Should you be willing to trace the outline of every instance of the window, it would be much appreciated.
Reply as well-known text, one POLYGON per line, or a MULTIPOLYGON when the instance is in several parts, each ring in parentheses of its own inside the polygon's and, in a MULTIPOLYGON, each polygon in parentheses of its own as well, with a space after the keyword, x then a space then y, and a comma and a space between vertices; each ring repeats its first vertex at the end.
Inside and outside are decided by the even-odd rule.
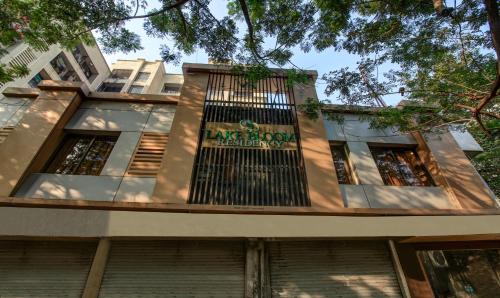
POLYGON ((383 180, 386 185, 405 186, 432 186, 433 184, 431 177, 419 160, 415 150, 407 148, 371 148, 371 151, 383 180))
POLYGON ((456 297, 497 297, 500 292, 500 250, 496 249, 486 250, 458 250, 443 250, 419 251, 418 255, 422 263, 433 290, 435 297, 449 298, 456 297))
POLYGON ((41 81, 44 80, 50 80, 50 76, 47 74, 45 70, 42 70, 31 79, 28 83, 32 88, 36 88, 41 81))
POLYGON ((139 74, 137 76, 136 81, 147 81, 150 75, 150 73, 148 72, 139 72, 139 74))
POLYGON ((75 134, 66 136, 58 151, 47 169, 47 173, 82 175, 99 175, 117 140, 118 136, 79 135, 75 134))
POLYGON ((330 147, 332 155, 337 176, 338 180, 340 184, 353 184, 352 173, 347 158, 346 151, 344 145, 331 144, 330 147))
POLYGON ((124 84, 105 83, 104 83, 99 87, 98 91, 103 92, 120 92, 122 89, 124 85, 124 84))
POLYGON ((111 74, 110 78, 115 79, 128 79, 132 73, 132 70, 126 69, 114 69, 111 74))
POLYGON ((134 93, 138 94, 142 93, 144 87, 142 86, 132 85, 129 89, 129 93, 134 93))
POLYGON ((178 94, 180 93, 181 85, 177 84, 165 83, 161 92, 163 93, 170 94, 178 94))
POLYGON ((65 54, 61 53, 53 59, 50 63, 53 68, 59 76, 63 81, 78 82, 82 81, 81 80, 69 62, 65 54))
POLYGON ((98 76, 98 72, 87 52, 82 44, 79 44, 72 52, 73 56, 80 66, 82 71, 87 79, 91 82, 98 76))

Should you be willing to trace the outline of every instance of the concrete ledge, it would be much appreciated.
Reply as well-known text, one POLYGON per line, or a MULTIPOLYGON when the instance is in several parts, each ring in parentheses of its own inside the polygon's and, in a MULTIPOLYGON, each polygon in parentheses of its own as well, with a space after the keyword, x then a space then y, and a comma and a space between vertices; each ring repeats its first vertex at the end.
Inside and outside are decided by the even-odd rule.
POLYGON ((230 214, 284 215, 307 216, 313 215, 318 216, 341 216, 364 217, 405 216, 467 216, 490 215, 500 215, 500 209, 420 209, 416 208, 408 209, 382 208, 353 208, 331 207, 327 208, 321 207, 307 207, 235 206, 188 204, 166 203, 157 202, 105 201, 102 199, 91 198, 87 199, 52 199, 9 197, 0 197, 0 207, 54 208, 63 209, 101 210, 124 211, 132 211, 137 212, 141 211, 154 212, 185 213, 230 214))
MULTIPOLYGON (((182 67, 184 76, 189 73, 205 73, 215 71, 215 72, 228 73, 228 74, 233 72, 233 65, 202 64, 196 63, 183 63, 182 67)), ((274 68, 270 69, 277 75, 287 76, 286 69, 274 68)), ((309 76, 313 77, 315 81, 319 73, 315 70, 305 70, 305 73, 309 76)))
POLYGON ((11 87, 7 87, 2 93, 4 96, 9 97, 16 97, 35 98, 39 96, 40 90, 37 88, 27 88, 11 87))
POLYGON ((476 216, 453 216, 391 217, 309 216, 274 215, 200 214, 86 210, 2 207, 0 211, 0 236, 9 237, 14 236, 37 237, 216 237, 227 238, 254 237, 277 238, 322 237, 401 237, 424 236, 484 235, 500 238, 500 215, 476 216))
POLYGON ((41 90, 56 91, 73 91, 77 92, 81 95, 86 96, 88 95, 90 91, 87 85, 83 82, 55 81, 57 80, 43 80, 38 84, 37 88, 41 90))
POLYGON ((179 96, 168 95, 150 94, 134 94, 111 92, 90 92, 86 99, 89 100, 95 100, 118 101, 130 102, 147 103, 154 103, 173 104, 177 104, 179 100, 179 96))

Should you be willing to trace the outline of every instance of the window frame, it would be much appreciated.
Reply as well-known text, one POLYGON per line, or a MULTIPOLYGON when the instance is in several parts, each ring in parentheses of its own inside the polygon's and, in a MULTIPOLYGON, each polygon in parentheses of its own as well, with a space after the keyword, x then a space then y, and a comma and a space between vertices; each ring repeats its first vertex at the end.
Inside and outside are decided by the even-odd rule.
POLYGON ((51 157, 46 164, 43 170, 44 173, 52 174, 67 175, 99 176, 104 168, 120 136, 120 132, 90 132, 86 131, 82 132, 68 131, 65 134, 60 143, 54 151, 51 157), (114 141, 114 143, 97 173, 77 173, 84 160, 86 159, 95 142, 98 138, 103 138, 114 141), (78 160, 70 173, 57 173, 58 168, 62 167, 63 163, 68 159, 68 156, 78 141, 86 138, 91 140, 86 147, 85 151, 78 160), (67 147, 67 144, 73 139, 77 140, 71 147, 67 147))
POLYGON ((144 82, 148 81, 151 76, 151 72, 147 72, 141 71, 142 72, 138 72, 138 73, 135 80, 133 81, 140 82, 144 82), (142 77, 144 76, 147 75, 147 77, 145 78, 142 77))
POLYGON ((124 83, 116 83, 104 82, 97 88, 97 92, 105 92, 116 93, 120 93, 125 85, 124 83), (108 91, 108 88, 118 88, 119 86, 120 90, 116 91, 117 89, 113 91, 108 91))
POLYGON ((337 181, 338 181, 340 185, 358 185, 359 181, 355 173, 354 168, 349 157, 349 153, 346 142, 342 142, 330 141, 329 143, 331 155, 332 155, 332 161, 334 165, 335 172, 337 177, 337 181), (335 147, 339 147, 338 149, 342 150, 343 157, 344 161, 344 166, 350 183, 341 183, 339 177, 334 154, 333 149, 335 147))
POLYGON ((431 187, 436 186, 434 178, 420 158, 415 146, 411 146, 394 144, 369 144, 368 145, 373 159, 381 177, 383 181, 385 186, 397 186, 402 187, 406 186, 421 187, 431 187), (391 184, 388 180, 384 178, 386 176, 382 173, 377 160, 375 152, 383 150, 387 151, 391 151, 391 156, 396 157, 398 156, 394 153, 401 152, 405 152, 409 151, 413 153, 414 157, 414 162, 410 161, 409 163, 411 166, 411 171, 415 174, 415 171, 420 171, 427 178, 424 182, 420 179, 421 175, 415 175, 418 179, 421 185, 417 185, 409 183, 408 179, 404 179, 404 174, 403 176, 398 168, 398 173, 404 180, 402 184, 391 184))
POLYGON ((142 85, 131 85, 128 90, 127 92, 131 94, 144 94, 142 93, 144 90, 144 86, 142 85), (131 90, 135 88, 141 88, 140 92, 131 92, 133 91, 131 90))
POLYGON ((161 93, 169 95, 180 94, 181 92, 182 84, 170 83, 164 83, 162 88, 161 93), (176 91, 171 90, 167 90, 168 87, 175 88, 176 88, 176 91))

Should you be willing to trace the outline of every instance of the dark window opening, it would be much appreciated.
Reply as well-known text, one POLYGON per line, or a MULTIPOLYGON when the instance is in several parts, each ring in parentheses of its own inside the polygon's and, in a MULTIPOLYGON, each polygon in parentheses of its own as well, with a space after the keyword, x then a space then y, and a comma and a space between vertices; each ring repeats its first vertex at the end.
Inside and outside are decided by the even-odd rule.
POLYGON ((77 73, 75 71, 71 64, 69 62, 65 54, 61 53, 53 59, 50 63, 53 68, 59 76, 63 81, 78 82, 82 81, 81 80, 77 73))
POLYGON ((50 77, 45 70, 42 70, 31 79, 28 83, 30 87, 35 88, 37 87, 39 83, 43 80, 48 80, 52 79, 50 77))
POLYGON ((123 88, 124 84, 107 83, 103 83, 99 88, 98 91, 103 92, 121 92, 122 88, 123 88))
POLYGON ((137 76, 136 81, 147 81, 149 79, 150 73, 148 72, 139 72, 139 74, 137 76))
POLYGON ((470 297, 498 297, 500 292, 500 250, 452 250, 448 251, 444 250, 422 251, 418 252, 419 255, 435 296, 441 298, 470 297))
POLYGON ((337 176, 338 180, 340 184, 353 184, 352 172, 348 162, 345 146, 341 145, 331 144, 330 147, 332 155, 337 176))
POLYGON ((81 69, 88 81, 92 83, 97 76, 98 76, 98 72, 95 66, 89 56, 87 52, 82 44, 80 44, 74 49, 72 53, 75 59, 78 63, 80 65, 81 69))
POLYGON ((74 134, 66 136, 63 142, 47 169, 48 173, 75 175, 99 175, 111 152, 118 138, 117 136, 80 135, 74 134))
POLYGON ((115 79, 128 79, 132 73, 132 70, 128 69, 114 69, 111 74, 110 77, 110 78, 115 79))
POLYGON ((432 186, 434 185, 431 177, 420 161, 416 152, 414 149, 406 148, 371 148, 371 151, 383 180, 386 185, 401 186, 432 186))
POLYGON ((181 89, 182 85, 179 84, 165 83, 161 92, 163 93, 170 94, 179 94, 181 89))
POLYGON ((129 88, 128 92, 130 93, 139 94, 141 94, 142 93, 144 88, 143 86, 133 85, 129 88))

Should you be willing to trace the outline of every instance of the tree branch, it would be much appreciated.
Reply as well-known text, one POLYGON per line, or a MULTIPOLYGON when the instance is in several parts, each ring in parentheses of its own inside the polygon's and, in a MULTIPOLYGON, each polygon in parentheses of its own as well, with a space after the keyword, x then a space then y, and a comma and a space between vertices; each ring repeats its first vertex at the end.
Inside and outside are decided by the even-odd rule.
POLYGON ((245 0, 239 0, 239 3, 247 26, 250 44, 250 48, 252 52, 252 53, 257 59, 258 60, 266 60, 264 56, 263 58, 258 52, 256 48, 256 44, 255 40, 253 24, 251 22, 249 13, 247 5, 245 0))
MULTIPOLYGON (((500 119, 500 114, 491 113, 486 111, 479 111, 476 113, 491 117, 493 118, 500 119)), ((476 110, 476 108, 469 106, 461 104, 456 104, 455 106, 459 108, 467 109, 468 110, 474 113, 476 110)))
POLYGON ((107 25, 115 24, 124 21, 134 19, 147 18, 161 14, 162 14, 169 10, 178 8, 182 7, 185 3, 189 2, 191 0, 177 0, 176 2, 166 6, 162 7, 162 9, 143 15, 138 15, 128 16, 121 18, 116 18, 111 20, 107 20, 96 25, 84 31, 78 33, 74 35, 75 38, 81 35, 89 32, 102 26, 107 25))

